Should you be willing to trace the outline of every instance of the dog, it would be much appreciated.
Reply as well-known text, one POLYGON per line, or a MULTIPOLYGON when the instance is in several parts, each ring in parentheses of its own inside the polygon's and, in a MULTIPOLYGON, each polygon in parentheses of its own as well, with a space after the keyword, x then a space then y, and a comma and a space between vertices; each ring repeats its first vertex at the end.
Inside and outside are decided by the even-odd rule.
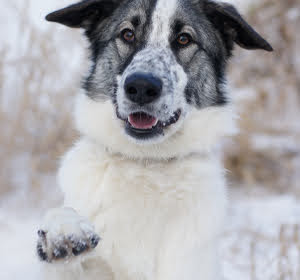
POLYGON ((74 28, 81 28, 88 40, 91 65, 89 73, 85 76, 81 91, 76 98, 74 116, 76 126, 81 135, 79 139, 63 158, 58 174, 58 182, 64 194, 64 204, 62 208, 50 210, 46 215, 38 233, 37 250, 45 279, 128 280, 212 280, 221 279, 218 251, 218 244, 226 214, 226 185, 219 146, 221 139, 236 133, 234 106, 226 89, 226 66, 235 44, 246 49, 273 51, 271 45, 264 39, 244 20, 235 7, 229 4, 205 0, 85 0, 49 14, 45 19, 74 28))

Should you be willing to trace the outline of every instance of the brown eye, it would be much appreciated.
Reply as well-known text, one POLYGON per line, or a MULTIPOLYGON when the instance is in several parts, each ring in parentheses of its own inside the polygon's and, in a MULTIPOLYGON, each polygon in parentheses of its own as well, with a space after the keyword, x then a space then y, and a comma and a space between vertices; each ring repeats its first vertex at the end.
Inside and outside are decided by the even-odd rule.
POLYGON ((133 43, 135 40, 135 35, 133 31, 129 29, 126 29, 122 31, 122 37, 126 42, 133 43))
POLYGON ((183 33, 184 34, 180 34, 177 38, 177 43, 181 45, 182 46, 187 46, 192 40, 191 36, 189 34, 183 33))

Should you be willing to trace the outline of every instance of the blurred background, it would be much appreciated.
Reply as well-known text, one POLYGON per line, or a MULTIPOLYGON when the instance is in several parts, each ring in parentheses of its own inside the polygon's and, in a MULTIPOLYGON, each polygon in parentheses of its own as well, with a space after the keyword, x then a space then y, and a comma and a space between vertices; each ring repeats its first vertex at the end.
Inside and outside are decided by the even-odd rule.
MULTIPOLYGON (((233 139, 226 140, 224 158, 230 183, 230 203, 229 216, 222 242, 222 261, 225 280, 300 280, 300 101, 300 0, 255 0, 231 0, 248 20, 274 46, 275 52, 248 51, 237 48, 229 68, 229 83, 234 100, 238 105, 240 117, 239 122, 241 133, 233 139)), ((86 43, 78 30, 71 30, 59 25, 45 23, 44 16, 49 12, 74 2, 71 0, 13 0, 1 2, 0 23, 1 38, 0 49, 0 229, 1 248, 6 254, 0 254, 0 279, 39 279, 34 250, 37 225, 47 208, 59 205, 63 199, 55 181, 55 175, 60 157, 77 137, 71 117, 74 96, 78 91, 81 76, 86 67, 86 43)))

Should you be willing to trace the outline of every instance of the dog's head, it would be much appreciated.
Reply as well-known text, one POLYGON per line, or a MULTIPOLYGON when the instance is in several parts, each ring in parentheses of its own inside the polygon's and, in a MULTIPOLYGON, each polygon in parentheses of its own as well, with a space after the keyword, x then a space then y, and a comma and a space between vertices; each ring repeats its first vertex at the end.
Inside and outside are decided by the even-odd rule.
POLYGON ((47 20, 61 23, 74 28, 83 28, 90 43, 92 66, 89 74, 85 79, 83 87, 90 103, 101 105, 109 100, 114 109, 113 113, 120 124, 119 129, 123 130, 127 138, 134 140, 135 145, 162 143, 181 130, 191 112, 200 111, 210 107, 219 108, 227 104, 228 98, 224 88, 226 63, 231 54, 234 43, 246 49, 260 49, 271 51, 272 47, 246 22, 232 5, 206 0, 87 0, 47 15, 47 20))

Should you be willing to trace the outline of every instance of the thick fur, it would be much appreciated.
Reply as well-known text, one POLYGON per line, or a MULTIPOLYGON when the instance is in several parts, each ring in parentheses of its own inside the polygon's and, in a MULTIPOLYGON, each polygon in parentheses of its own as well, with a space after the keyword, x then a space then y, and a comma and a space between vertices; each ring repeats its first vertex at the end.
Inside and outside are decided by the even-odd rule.
POLYGON ((43 264, 44 279, 127 280, 220 280, 220 268, 218 264, 218 243, 226 213, 226 187, 219 151, 219 144, 222 139, 235 133, 235 114, 224 86, 226 62, 230 55, 234 42, 244 47, 271 50, 269 45, 247 24, 232 6, 202 0, 143 0, 119 1, 87 0, 49 15, 46 19, 74 27, 84 28, 91 45, 92 68, 83 85, 83 91, 77 96, 74 115, 77 128, 81 135, 80 139, 62 159, 58 180, 65 197, 64 208, 50 210, 39 233, 38 252, 41 259, 48 262, 43 264), (124 85, 127 77, 140 72, 152 73, 163 82, 162 95, 154 102, 141 107, 129 100, 124 91, 124 85), (141 138, 136 134, 131 134, 126 121, 129 115, 140 111, 154 116, 163 124, 170 119, 179 108, 181 113, 180 118, 169 126, 163 126, 158 133, 141 138), (190 33, 194 40, 184 49, 176 43, 179 32, 190 33), (126 44, 122 38, 124 28, 134 30, 137 39, 134 44, 126 44))
MULTIPOLYGON (((232 108, 208 108, 201 111, 195 110, 185 122, 183 129, 166 142, 154 146, 138 147, 125 135, 121 133, 119 120, 113 116, 113 105, 108 101, 100 106, 91 101, 88 96, 82 95, 78 97, 76 113, 77 125, 83 136, 64 157, 59 174, 59 182, 65 195, 65 206, 73 207, 76 211, 90 220, 101 239, 100 243, 93 254, 81 256, 67 264, 44 264, 45 275, 61 279, 102 279, 102 273, 109 279, 155 279, 159 280, 176 279, 198 279, 199 275, 204 279, 217 279, 218 268, 217 247, 226 211, 226 193, 223 170, 219 157, 217 144, 220 139, 235 132, 232 108), (96 259, 99 265, 89 267, 96 259), (100 278, 88 278, 89 273, 100 278), (101 122, 94 122, 95 118, 101 122)), ((56 223, 69 224, 57 218, 56 223)), ((45 223, 52 223, 51 219, 45 223)))

